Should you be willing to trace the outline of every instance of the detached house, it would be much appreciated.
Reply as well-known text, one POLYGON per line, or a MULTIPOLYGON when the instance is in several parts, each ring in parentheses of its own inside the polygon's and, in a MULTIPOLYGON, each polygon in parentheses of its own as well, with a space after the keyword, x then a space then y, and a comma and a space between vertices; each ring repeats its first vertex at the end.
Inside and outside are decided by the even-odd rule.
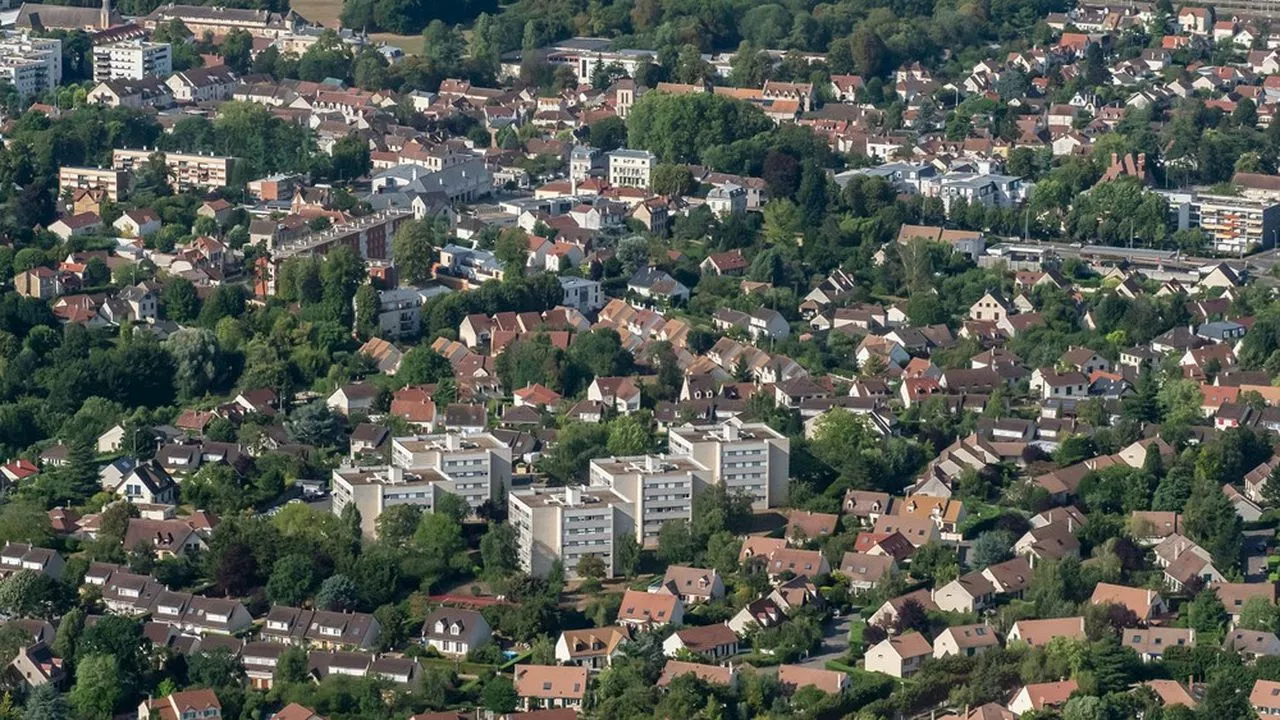
POLYGON ((650 629, 669 624, 679 625, 683 622, 684 612, 683 604, 677 596, 664 593, 652 593, 636 590, 627 590, 623 596, 616 620, 620 625, 642 629, 650 629))
POLYGON ((447 656, 462 657, 489 641, 491 630, 489 625, 481 613, 475 611, 443 607, 428 614, 423 624, 421 638, 423 644, 447 656))
POLYGON ((915 631, 887 638, 866 651, 865 667, 868 671, 879 672, 898 678, 907 678, 918 672, 924 660, 933 655, 933 649, 928 641, 919 633, 915 631))
POLYGON ((527 711, 542 708, 576 708, 581 707, 585 699, 587 687, 587 669, 579 666, 560 666, 516 665, 514 671, 514 682, 516 693, 520 699, 522 708, 527 711))
POLYGON ((670 565, 661 582, 650 587, 649 592, 658 593, 665 593, 677 596, 681 602, 687 605, 713 601, 725 597, 725 586, 717 571, 678 565, 670 565))
POLYGON ((576 665, 592 670, 599 670, 611 665, 612 660, 620 650, 622 644, 630 638, 626 628, 619 626, 606 627, 563 631, 556 644, 555 651, 556 661, 562 665, 576 665))

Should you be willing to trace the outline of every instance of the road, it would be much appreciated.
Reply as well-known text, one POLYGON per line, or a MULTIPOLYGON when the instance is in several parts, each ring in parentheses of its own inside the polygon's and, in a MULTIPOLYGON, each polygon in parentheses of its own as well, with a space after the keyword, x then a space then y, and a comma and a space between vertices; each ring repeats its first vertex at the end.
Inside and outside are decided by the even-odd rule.
POLYGON ((805 660, 801 664, 808 667, 817 668, 823 668, 826 662, 833 660, 839 660, 849 651, 850 616, 847 615, 827 621, 824 625, 824 636, 818 651, 805 660))
MULTIPOLYGON (((1121 258, 1134 258, 1149 259, 1158 258, 1175 259, 1174 251, 1089 245, 1078 246, 1071 243, 1031 240, 1025 242, 1018 238, 998 239, 992 236, 990 244, 1000 242, 1052 248, 1060 257, 1078 257, 1084 252, 1121 258)), ((1191 265, 1204 265, 1218 263, 1225 263, 1236 269, 1246 268, 1255 275, 1265 275, 1280 259, 1280 249, 1271 249, 1249 255, 1243 258, 1207 258, 1184 255, 1175 257, 1180 262, 1191 265)))

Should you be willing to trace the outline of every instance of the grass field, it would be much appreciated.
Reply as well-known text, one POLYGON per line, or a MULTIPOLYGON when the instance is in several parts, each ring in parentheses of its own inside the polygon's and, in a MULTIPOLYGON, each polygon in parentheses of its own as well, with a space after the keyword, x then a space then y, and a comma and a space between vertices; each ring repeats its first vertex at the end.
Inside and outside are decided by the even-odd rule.
MULTIPOLYGON (((325 26, 337 29, 340 25, 339 18, 342 7, 342 0, 291 0, 290 5, 292 9, 307 19, 325 26)), ((421 35, 399 35, 388 33, 372 33, 371 38, 401 48, 406 54, 417 54, 422 52, 424 39, 421 35)))

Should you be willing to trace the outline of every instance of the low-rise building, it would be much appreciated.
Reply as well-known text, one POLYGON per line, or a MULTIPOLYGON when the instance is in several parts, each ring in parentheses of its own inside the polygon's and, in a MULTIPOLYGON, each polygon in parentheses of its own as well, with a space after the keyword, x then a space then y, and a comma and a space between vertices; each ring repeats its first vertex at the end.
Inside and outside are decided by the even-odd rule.
POLYGON ((470 610, 441 607, 428 614, 424 621, 421 634, 422 643, 447 656, 463 657, 490 640, 491 628, 481 613, 470 610))

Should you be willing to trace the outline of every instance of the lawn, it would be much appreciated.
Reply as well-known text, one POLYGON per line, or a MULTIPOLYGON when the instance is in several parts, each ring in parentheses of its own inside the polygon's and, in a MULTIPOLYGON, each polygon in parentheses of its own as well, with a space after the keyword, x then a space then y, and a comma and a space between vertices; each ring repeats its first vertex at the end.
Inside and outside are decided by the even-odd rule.
MULTIPOLYGON (((308 20, 336 29, 340 27, 339 17, 342 9, 342 0, 292 0, 290 5, 293 10, 308 20)), ((417 54, 422 52, 424 39, 421 35, 399 35, 388 33, 372 33, 371 38, 400 48, 407 54, 417 54)))

